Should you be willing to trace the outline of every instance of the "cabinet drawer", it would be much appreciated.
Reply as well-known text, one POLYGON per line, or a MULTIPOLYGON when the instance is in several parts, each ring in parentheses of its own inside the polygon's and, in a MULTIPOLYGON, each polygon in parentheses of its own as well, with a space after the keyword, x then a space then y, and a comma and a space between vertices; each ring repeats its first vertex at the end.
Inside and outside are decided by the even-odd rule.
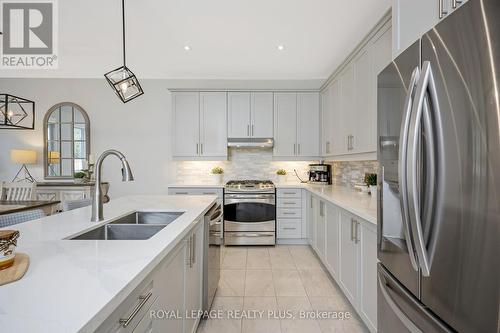
POLYGON ((278 198, 301 198, 302 189, 293 189, 285 188, 287 189, 281 188, 283 189, 277 189, 277 194, 278 198))
POLYGON ((302 216, 302 210, 300 209, 277 208, 277 217, 280 218, 293 218, 300 219, 302 216))
POLYGON ((147 314, 148 310, 158 297, 157 293, 153 288, 153 283, 152 279, 147 279, 147 281, 133 291, 127 299, 121 304, 96 332, 117 333, 126 333, 133 332, 134 328, 139 324, 143 316, 147 314), (127 326, 120 320, 128 320, 127 326))
POLYGON ((302 200, 299 198, 278 198, 277 201, 277 207, 280 208, 301 208, 302 204, 302 200))
POLYGON ((301 220, 297 219, 278 219, 277 227, 277 238, 301 238, 301 220))

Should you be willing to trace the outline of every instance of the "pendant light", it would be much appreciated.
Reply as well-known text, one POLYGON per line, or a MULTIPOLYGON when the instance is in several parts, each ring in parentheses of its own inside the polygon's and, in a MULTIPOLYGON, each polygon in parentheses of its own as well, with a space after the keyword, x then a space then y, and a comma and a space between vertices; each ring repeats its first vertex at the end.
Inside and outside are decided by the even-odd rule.
POLYGON ((104 75, 106 79, 113 89, 119 98, 125 103, 143 94, 144 93, 136 77, 132 71, 126 67, 126 55, 125 32, 125 7, 124 0, 122 0, 122 31, 123 53, 123 66, 109 72, 104 75))
POLYGON ((24 98, 8 94, 0 94, 0 129, 29 129, 33 130, 35 126, 35 102, 24 98))

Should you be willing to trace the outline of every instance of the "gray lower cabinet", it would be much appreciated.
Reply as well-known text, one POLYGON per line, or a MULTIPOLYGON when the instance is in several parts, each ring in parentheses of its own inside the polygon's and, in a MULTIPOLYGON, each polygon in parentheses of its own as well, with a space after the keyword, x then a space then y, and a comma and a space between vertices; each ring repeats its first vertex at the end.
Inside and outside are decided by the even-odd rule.
POLYGON ((185 323, 184 332, 187 333, 192 333, 196 332, 198 321, 196 311, 202 308, 202 289, 203 241, 203 224, 199 224, 195 229, 188 241, 188 251, 189 257, 187 260, 185 279, 185 309, 187 312, 187 319, 183 322, 185 323))
POLYGON ((364 220, 340 207, 308 192, 307 197, 308 204, 306 213, 309 236, 309 243, 318 256, 367 326, 371 332, 376 332, 377 322, 377 277, 376 273, 377 257, 377 234, 376 225, 364 220))
POLYGON ((165 332, 192 333, 196 332, 199 320, 195 314, 202 309, 203 238, 203 223, 200 219, 194 228, 170 253, 157 267, 117 308, 96 331, 106 333, 126 333, 165 332))
POLYGON ((354 229, 358 227, 355 224, 355 218, 350 214, 342 210, 340 217, 340 283, 344 290, 346 296, 353 305, 356 306, 358 302, 358 254, 359 248, 357 245, 357 241, 354 229))

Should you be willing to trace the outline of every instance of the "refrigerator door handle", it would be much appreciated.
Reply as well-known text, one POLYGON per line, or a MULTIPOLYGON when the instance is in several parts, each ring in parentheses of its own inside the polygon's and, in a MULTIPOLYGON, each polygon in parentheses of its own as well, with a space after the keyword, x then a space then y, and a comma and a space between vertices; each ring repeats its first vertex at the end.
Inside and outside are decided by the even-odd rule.
POLYGON ((415 67, 412 74, 408 91, 405 102, 403 118, 400 131, 399 144, 399 168, 400 202, 402 213, 402 219, 405 235, 405 239, 410 259, 411 264, 414 270, 418 272, 418 266, 413 243, 412 233, 410 227, 410 223, 408 197, 407 174, 408 152, 408 144, 411 113, 415 95, 415 91, 420 75, 419 67, 415 67))
MULTIPOLYGON (((410 332, 415 333, 423 333, 405 314, 402 309, 398 306, 389 293, 388 288, 393 293, 398 294, 396 289, 395 291, 391 286, 391 281, 388 281, 385 275, 379 271, 378 276, 378 281, 380 290, 385 300, 393 312, 410 332)), ((400 295, 403 297, 405 295, 400 295)))
MULTIPOLYGON (((437 92, 430 62, 426 60, 423 65, 416 94, 416 99, 417 103, 414 104, 412 111, 410 129, 410 139, 409 144, 411 155, 411 163, 408 164, 408 173, 410 176, 410 211, 413 215, 410 224, 412 229, 412 233, 415 238, 416 250, 420 267, 422 271, 422 275, 427 278, 430 274, 430 262, 427 251, 422 225, 421 211, 418 182, 418 155, 419 151, 418 146, 420 141, 421 131, 421 122, 424 111, 430 113, 430 108, 426 103, 431 103, 436 113, 439 113, 437 99, 437 92), (429 91, 430 101, 426 97, 429 91)), ((425 141, 429 144, 425 147, 429 150, 430 163, 432 164, 430 177, 434 177, 434 158, 435 150, 433 139, 433 135, 430 135, 432 139, 425 141), (432 142, 432 147, 429 143, 432 142)), ((424 118, 424 122, 430 122, 430 115, 427 114, 424 118)), ((434 194, 434 183, 430 191, 434 194)), ((428 128, 431 134, 433 128, 428 128)), ((429 127, 429 123, 423 125, 429 127)))

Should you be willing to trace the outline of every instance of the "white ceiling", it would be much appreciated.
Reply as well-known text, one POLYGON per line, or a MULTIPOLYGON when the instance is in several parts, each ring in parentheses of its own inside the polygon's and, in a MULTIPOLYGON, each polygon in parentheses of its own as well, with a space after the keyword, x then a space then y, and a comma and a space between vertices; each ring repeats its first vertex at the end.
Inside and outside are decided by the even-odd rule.
MULTIPOLYGON (((378 21, 390 7, 391 0, 149 0, 126 0, 127 22, 127 64, 139 78, 198 79, 275 79, 285 80, 326 79, 378 21), (279 44, 286 46, 283 51, 276 50, 279 44), (184 45, 190 45, 191 51, 184 51, 184 45)), ((101 77, 104 73, 121 65, 121 0, 62 0, 57 2, 59 7, 59 69, 47 71, 0 70, 0 77, 101 77)))

